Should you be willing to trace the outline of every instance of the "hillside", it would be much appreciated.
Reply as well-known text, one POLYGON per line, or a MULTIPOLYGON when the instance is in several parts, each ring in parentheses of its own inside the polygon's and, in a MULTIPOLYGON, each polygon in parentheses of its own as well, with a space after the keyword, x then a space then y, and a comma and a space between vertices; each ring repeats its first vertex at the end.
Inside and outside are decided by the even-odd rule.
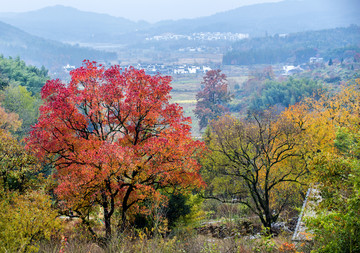
POLYGON ((14 58, 5 58, 0 54, 0 90, 4 89, 4 88, 10 84, 17 84, 26 87, 26 89, 34 94, 39 93, 42 87, 46 81, 50 79, 48 75, 48 70, 44 67, 38 68, 34 66, 28 65, 18 57, 14 58))
POLYGON ((17 28, 5 23, 0 22, 0 54, 6 57, 11 56, 13 57, 20 56, 26 63, 40 67, 43 65, 53 72, 60 70, 63 66, 68 64, 72 65, 79 66, 84 59, 88 59, 100 61, 107 61, 116 59, 116 54, 108 52, 104 52, 92 49, 75 46, 41 38, 36 36, 31 35, 17 28))
POLYGON ((310 57, 322 57, 326 61, 333 59, 343 60, 347 58, 353 58, 356 53, 360 53, 360 26, 353 25, 346 28, 325 29, 325 30, 303 32, 263 37, 242 40, 235 43, 231 46, 231 50, 224 54, 223 60, 223 64, 229 65, 275 64, 278 63, 300 64, 308 62, 310 57))
POLYGON ((165 33, 188 34, 196 32, 225 32, 248 33, 251 37, 269 34, 296 32, 325 29, 348 26, 352 24, 360 24, 360 2, 356 0, 286 0, 276 3, 268 3, 245 6, 239 8, 209 16, 194 19, 174 20, 163 21, 153 24, 145 22, 134 22, 126 19, 103 14, 81 11, 71 7, 57 6, 49 7, 34 11, 22 13, 0 13, 0 20, 20 28, 29 33, 46 38, 74 42, 108 42, 124 44, 130 44, 143 41, 146 37, 165 33))
POLYGON ((113 17, 109 15, 82 11, 78 10, 74 8, 58 5, 33 11, 21 13, 0 13, 0 20, 17 27, 29 33, 46 38, 63 41, 97 41, 106 38, 106 40, 112 39, 115 36, 134 31, 139 28, 146 27, 148 23, 142 22, 138 23, 122 18, 113 17))
POLYGON ((201 31, 206 32, 235 32, 248 33, 252 36, 263 36, 267 34, 297 32, 309 30, 315 30, 332 28, 346 26, 353 24, 360 24, 360 2, 356 0, 285 0, 285 1, 274 3, 268 3, 252 5, 242 7, 210 16, 196 19, 182 20, 174 22, 165 22, 157 24, 157 32, 167 32, 171 31, 180 33, 197 32, 201 31))

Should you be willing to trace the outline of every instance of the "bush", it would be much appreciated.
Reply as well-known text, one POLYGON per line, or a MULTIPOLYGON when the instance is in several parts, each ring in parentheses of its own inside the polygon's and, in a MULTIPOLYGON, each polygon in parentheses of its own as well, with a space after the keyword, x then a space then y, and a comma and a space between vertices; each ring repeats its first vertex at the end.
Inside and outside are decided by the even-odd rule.
POLYGON ((59 219, 56 218, 58 213, 51 208, 50 197, 40 192, 30 192, 24 195, 19 195, 14 193, 0 201, 0 252, 37 252, 39 240, 49 240, 54 236, 58 235, 61 228, 59 219))

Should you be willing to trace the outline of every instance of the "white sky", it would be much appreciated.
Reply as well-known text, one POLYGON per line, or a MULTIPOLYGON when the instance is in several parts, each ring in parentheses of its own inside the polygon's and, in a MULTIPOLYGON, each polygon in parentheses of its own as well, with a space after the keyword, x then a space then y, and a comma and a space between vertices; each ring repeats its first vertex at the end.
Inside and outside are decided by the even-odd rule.
POLYGON ((135 21, 140 20, 145 20, 150 22, 154 22, 162 20, 171 19, 191 18, 210 15, 216 13, 236 8, 241 6, 267 2, 278 2, 282 0, 0 0, 0 12, 22 12, 39 9, 47 6, 62 5, 74 7, 81 10, 109 14, 113 16, 122 17, 135 21))

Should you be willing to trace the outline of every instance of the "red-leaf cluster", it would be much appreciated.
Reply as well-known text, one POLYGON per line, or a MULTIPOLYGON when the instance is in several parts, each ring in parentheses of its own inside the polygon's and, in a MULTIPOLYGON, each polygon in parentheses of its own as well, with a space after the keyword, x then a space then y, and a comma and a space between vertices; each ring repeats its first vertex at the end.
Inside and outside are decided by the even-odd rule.
POLYGON ((76 208, 97 203, 103 204, 105 199, 125 209, 148 197, 153 191, 170 186, 199 187, 203 184, 198 172, 199 168, 195 156, 203 147, 202 143, 191 138, 190 131, 190 118, 184 117, 182 109, 179 105, 170 103, 171 77, 149 76, 144 71, 131 68, 123 70, 118 66, 106 68, 93 62, 85 61, 83 66, 71 72, 71 82, 66 84, 58 80, 49 80, 43 88, 41 93, 44 103, 40 109, 41 114, 28 139, 28 147, 32 149, 42 158, 52 158, 57 170, 56 177, 59 183, 56 192, 59 198, 65 200, 69 207, 76 208))

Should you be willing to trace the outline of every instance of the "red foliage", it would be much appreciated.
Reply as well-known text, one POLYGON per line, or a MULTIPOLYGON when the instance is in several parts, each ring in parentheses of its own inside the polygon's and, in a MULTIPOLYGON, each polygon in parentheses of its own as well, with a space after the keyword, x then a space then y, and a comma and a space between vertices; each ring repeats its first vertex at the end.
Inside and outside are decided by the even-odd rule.
POLYGON ((221 70, 212 70, 207 72, 203 79, 202 83, 204 86, 203 90, 199 91, 196 96, 197 103, 194 112, 196 116, 199 120, 199 125, 200 129, 205 128, 211 120, 215 119, 225 113, 227 109, 224 105, 229 102, 232 98, 228 91, 228 83, 227 85, 226 75, 221 73, 221 70))
MULTIPOLYGON (((198 173, 199 165, 194 157, 203 146, 201 142, 192 140, 190 133, 190 118, 184 117, 182 109, 179 105, 170 103, 170 77, 152 76, 146 75, 144 71, 132 68, 123 70, 118 66, 113 66, 107 69, 93 62, 85 61, 83 66, 71 72, 71 82, 66 84, 58 80, 48 81, 41 92, 44 103, 39 110, 41 114, 28 139, 28 147, 36 151, 39 157, 52 157, 57 170, 56 177, 59 183, 56 192, 57 196, 82 217, 85 209, 99 203, 104 209, 105 224, 109 230, 111 216, 116 208, 122 211, 124 223, 127 211, 141 201, 150 197, 159 189, 167 187, 200 187, 203 183, 198 173)), ((111 231, 106 230, 109 237, 111 231)))

